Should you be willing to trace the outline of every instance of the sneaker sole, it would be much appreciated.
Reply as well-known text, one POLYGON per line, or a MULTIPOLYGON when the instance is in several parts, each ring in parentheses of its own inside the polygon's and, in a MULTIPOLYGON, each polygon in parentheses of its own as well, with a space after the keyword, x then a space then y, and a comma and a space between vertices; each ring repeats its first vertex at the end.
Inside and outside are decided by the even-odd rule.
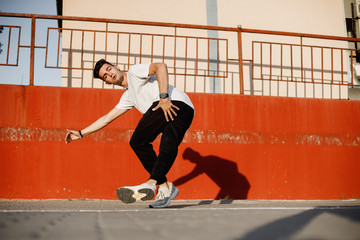
POLYGON ((148 188, 142 188, 144 189, 139 189, 138 192, 146 194, 147 195, 142 198, 141 197, 141 201, 146 201, 150 200, 154 198, 155 194, 153 190, 148 188))
POLYGON ((153 190, 152 190, 148 188, 139 189, 138 192, 141 193, 146 194, 146 196, 139 198, 134 197, 134 191, 129 188, 120 188, 116 190, 116 192, 118 199, 122 201, 123 203, 130 204, 135 202, 139 200, 143 201, 147 201, 153 199, 155 194, 154 194, 153 190))
POLYGON ((170 199, 171 200, 175 199, 179 192, 178 188, 175 188, 175 190, 173 194, 171 194, 170 199))
POLYGON ((133 197, 134 191, 130 189, 126 188, 120 188, 116 190, 116 192, 118 199, 122 201, 124 203, 128 204, 136 202, 136 199, 133 197))

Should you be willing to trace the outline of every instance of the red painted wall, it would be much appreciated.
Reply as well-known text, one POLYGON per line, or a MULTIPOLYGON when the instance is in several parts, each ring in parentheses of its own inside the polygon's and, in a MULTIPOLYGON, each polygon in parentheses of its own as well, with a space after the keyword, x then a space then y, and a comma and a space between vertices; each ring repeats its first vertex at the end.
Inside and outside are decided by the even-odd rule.
MULTIPOLYGON (((179 199, 212 199, 216 198, 249 199, 343 199, 360 197, 359 173, 360 169, 360 101, 287 98, 210 94, 189 94, 196 108, 195 119, 180 148, 178 157, 168 176, 180 189, 179 199)), ((131 134, 142 115, 135 109, 116 120, 106 128, 83 139, 66 145, 64 139, 67 128, 80 129, 88 125, 114 107, 121 96, 122 90, 106 90, 0 85, 0 198, 46 199, 51 198, 67 198, 116 199, 115 189, 124 185, 134 185, 144 182, 148 176, 128 144, 131 134)), ((157 149, 159 142, 158 138, 154 144, 157 149)))

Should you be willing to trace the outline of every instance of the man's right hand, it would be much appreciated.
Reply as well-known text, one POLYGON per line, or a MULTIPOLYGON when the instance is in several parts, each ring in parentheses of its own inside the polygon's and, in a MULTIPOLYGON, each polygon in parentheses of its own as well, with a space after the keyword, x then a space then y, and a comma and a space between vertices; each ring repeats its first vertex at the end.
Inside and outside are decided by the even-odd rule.
POLYGON ((179 109, 176 105, 172 104, 172 103, 169 98, 164 98, 166 99, 161 99, 156 107, 151 110, 155 111, 158 110, 160 108, 163 110, 166 121, 169 122, 169 117, 172 122, 177 115, 176 111, 173 109, 179 110, 179 109))
POLYGON ((66 130, 68 131, 65 138, 65 143, 67 144, 74 140, 76 140, 81 139, 79 131, 71 130, 66 130))

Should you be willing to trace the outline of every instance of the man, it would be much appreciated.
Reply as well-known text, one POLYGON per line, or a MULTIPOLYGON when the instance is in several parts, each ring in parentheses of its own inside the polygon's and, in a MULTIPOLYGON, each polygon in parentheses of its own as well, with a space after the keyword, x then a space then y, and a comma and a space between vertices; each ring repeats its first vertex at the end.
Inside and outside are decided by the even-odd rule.
POLYGON ((97 120, 89 126, 79 131, 73 130, 68 130, 65 140, 66 143, 77 140, 101 129, 123 114, 135 107, 143 114, 130 140, 130 145, 140 160, 144 168, 150 175, 148 181, 137 186, 128 186, 120 188, 116 190, 117 195, 120 200, 125 203, 132 203, 140 200, 144 201, 153 199, 158 185, 158 192, 154 202, 148 205, 153 208, 158 208, 167 207, 172 199, 176 197, 179 191, 173 184, 167 180, 166 175, 173 164, 177 155, 178 147, 182 141, 186 131, 191 125, 194 115, 194 107, 189 98, 185 93, 168 84, 168 74, 166 64, 162 63, 140 64, 132 66, 126 74, 115 66, 101 58, 96 64, 94 70, 94 77, 102 79, 107 84, 112 84, 122 86, 125 90, 118 104, 108 113, 97 120), (153 149, 152 143, 161 132, 162 134, 158 156, 153 149))

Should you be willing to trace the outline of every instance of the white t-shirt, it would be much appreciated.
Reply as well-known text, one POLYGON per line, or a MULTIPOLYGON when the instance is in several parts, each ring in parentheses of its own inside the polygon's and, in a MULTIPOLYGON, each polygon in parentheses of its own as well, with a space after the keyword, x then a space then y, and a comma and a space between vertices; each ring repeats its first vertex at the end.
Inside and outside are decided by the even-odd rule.
MULTIPOLYGON (((159 87, 158 82, 155 75, 148 77, 150 64, 139 64, 131 66, 127 74, 128 86, 121 98, 119 102, 116 106, 116 108, 121 109, 127 109, 129 110, 135 107, 143 114, 148 110, 155 101, 159 101, 159 87)), ((168 92, 170 100, 176 100, 181 101, 193 108, 194 107, 189 97, 183 92, 177 89, 173 86, 169 84, 168 92)))

